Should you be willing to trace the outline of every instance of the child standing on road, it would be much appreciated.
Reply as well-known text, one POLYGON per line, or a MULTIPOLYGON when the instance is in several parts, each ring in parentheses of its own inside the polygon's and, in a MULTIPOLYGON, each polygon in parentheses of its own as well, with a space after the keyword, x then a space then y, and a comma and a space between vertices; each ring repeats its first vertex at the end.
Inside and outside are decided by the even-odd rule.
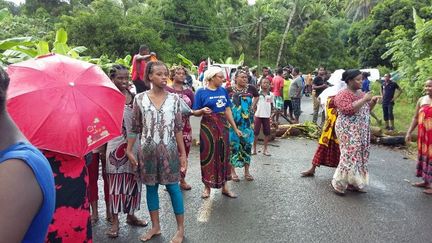
POLYGON ((263 78, 261 82, 261 90, 259 93, 259 97, 256 108, 254 107, 255 112, 254 125, 254 133, 255 137, 254 139, 252 155, 256 155, 257 154, 256 150, 256 146, 261 128, 261 125, 263 128, 263 132, 265 136, 264 141, 264 145, 263 154, 267 156, 272 155, 268 151, 268 144, 270 132, 270 120, 271 112, 273 108, 274 104, 274 95, 270 91, 270 82, 267 78, 263 78))
POLYGON ((166 186, 168 192, 169 192, 177 223, 177 231, 171 241, 175 243, 182 242, 184 235, 184 212, 183 197, 179 186, 180 172, 186 173, 187 163, 186 154, 182 131, 183 127, 179 96, 165 91, 169 74, 166 65, 159 61, 147 63, 145 81, 153 83, 151 90, 141 93, 135 96, 133 107, 133 118, 132 133, 128 134, 128 139, 127 154, 133 165, 138 166, 138 161, 133 151, 133 147, 137 137, 140 137, 141 145, 138 154, 141 180, 146 186, 146 197, 150 216, 152 223, 152 228, 144 235, 139 239, 145 242, 156 236, 161 234, 159 218, 159 205, 158 188, 159 184, 166 186))

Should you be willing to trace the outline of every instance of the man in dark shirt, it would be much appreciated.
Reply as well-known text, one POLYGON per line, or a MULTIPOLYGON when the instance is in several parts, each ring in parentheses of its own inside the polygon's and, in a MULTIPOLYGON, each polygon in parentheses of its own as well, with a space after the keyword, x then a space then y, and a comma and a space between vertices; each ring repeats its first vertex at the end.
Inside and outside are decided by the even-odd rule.
MULTIPOLYGON (((318 114, 320 107, 320 103, 318 99, 318 97, 328 86, 326 80, 326 75, 327 73, 325 68, 323 67, 319 67, 318 71, 318 75, 314 78, 312 86, 313 90, 313 123, 317 123, 318 118, 318 114)), ((325 119, 325 114, 323 109, 321 116, 322 116, 321 122, 321 126, 323 124, 325 119)))
POLYGON ((389 74, 385 74, 383 83, 382 84, 380 92, 381 92, 382 100, 383 113, 384 119, 386 125, 386 129, 390 131, 394 131, 394 121, 393 108, 395 100, 399 97, 402 92, 402 91, 398 84, 392 81, 391 79, 391 75, 389 74))

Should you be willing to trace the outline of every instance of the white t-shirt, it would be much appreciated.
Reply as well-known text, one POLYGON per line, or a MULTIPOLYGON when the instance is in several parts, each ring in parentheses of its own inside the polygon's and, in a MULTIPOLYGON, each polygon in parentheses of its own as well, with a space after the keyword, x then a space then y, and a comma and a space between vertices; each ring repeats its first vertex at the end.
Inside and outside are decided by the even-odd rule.
POLYGON ((270 94, 265 95, 260 92, 257 104, 257 109, 255 113, 256 118, 257 117, 264 118, 270 118, 271 114, 271 111, 272 103, 274 107, 274 96, 272 92, 268 93, 270 94))

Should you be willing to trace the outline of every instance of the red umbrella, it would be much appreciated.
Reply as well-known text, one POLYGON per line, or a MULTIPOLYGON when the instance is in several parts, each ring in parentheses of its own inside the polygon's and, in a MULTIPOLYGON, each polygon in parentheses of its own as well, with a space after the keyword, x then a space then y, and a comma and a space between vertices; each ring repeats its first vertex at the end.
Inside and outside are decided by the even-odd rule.
POLYGON ((12 118, 31 143, 39 148, 81 157, 90 151, 102 145, 113 138, 121 134, 121 130, 125 97, 115 86, 102 70, 96 65, 56 54, 49 55, 15 64, 9 66, 7 71, 11 80, 7 96, 7 108, 12 118))

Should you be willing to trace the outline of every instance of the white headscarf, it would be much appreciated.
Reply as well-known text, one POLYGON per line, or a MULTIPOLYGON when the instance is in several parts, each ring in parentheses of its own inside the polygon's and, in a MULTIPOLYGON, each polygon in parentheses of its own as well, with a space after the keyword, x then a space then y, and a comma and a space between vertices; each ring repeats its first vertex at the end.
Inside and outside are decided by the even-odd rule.
POLYGON ((318 97, 320 101, 321 106, 325 109, 328 97, 334 96, 341 90, 347 87, 346 83, 344 81, 338 80, 339 81, 335 81, 333 86, 330 87, 325 89, 318 97))
POLYGON ((222 72, 222 69, 220 67, 216 66, 210 66, 204 73, 204 80, 205 82, 209 82, 215 75, 222 72))

